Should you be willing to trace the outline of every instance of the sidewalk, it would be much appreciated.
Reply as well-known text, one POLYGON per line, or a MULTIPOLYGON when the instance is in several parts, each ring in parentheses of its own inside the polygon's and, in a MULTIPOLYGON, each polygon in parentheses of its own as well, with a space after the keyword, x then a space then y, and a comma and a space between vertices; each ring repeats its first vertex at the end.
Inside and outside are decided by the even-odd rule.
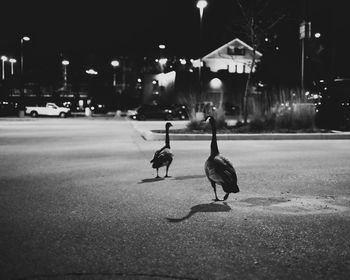
MULTIPOLYGON (((220 140, 312 140, 345 139, 350 139, 350 132, 334 131, 330 133, 277 133, 235 134, 217 134, 217 139, 220 140)), ((164 129, 164 121, 158 122, 147 122, 128 120, 139 133, 142 138, 148 141, 159 141, 165 139, 165 134, 152 132, 152 130, 159 130, 164 129)), ((211 134, 180 134, 174 133, 172 134, 170 129, 171 140, 194 140, 198 141, 202 140, 206 140, 206 141, 211 139, 211 134)), ((173 125, 178 129, 185 128, 187 121, 172 121, 173 125)))

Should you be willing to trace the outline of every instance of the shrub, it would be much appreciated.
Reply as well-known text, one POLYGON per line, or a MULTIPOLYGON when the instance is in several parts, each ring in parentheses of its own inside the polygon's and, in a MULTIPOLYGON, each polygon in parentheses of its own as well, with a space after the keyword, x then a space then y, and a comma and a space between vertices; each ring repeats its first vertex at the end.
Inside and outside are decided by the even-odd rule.
POLYGON ((192 118, 187 124, 187 129, 191 130, 192 131, 199 131, 206 130, 207 123, 201 120, 195 119, 197 118, 192 118))

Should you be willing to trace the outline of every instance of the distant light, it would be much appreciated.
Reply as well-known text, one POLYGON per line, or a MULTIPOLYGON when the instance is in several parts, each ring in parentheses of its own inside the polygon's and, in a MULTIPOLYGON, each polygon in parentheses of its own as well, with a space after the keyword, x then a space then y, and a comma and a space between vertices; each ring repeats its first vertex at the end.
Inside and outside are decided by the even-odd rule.
POLYGON ((318 82, 323 83, 324 83, 324 80, 323 79, 318 82))
POLYGON ((97 75, 98 73, 98 72, 92 69, 88 69, 90 70, 86 70, 86 73, 92 75, 97 75))
POLYGON ((318 32, 314 34, 315 39, 316 38, 320 38, 321 36, 322 35, 318 32))
POLYGON ((160 60, 159 58, 159 63, 163 65, 167 63, 167 58, 161 58, 160 60))
POLYGON ((142 81, 140 77, 139 79, 138 77, 137 82, 141 83, 142 81))
POLYGON ((278 50, 279 50, 279 47, 277 45, 275 49, 278 50))
POLYGON ((165 49, 165 45, 164 44, 160 44, 159 47, 159 49, 165 49))
POLYGON ((306 91, 305 94, 307 96, 311 93, 308 91, 306 91))
POLYGON ((1 60, 3 61, 7 61, 9 59, 5 56, 1 56, 1 60))
POLYGON ((220 80, 221 79, 215 78, 210 81, 210 85, 212 88, 217 89, 221 87, 222 85, 222 81, 220 80))
POLYGON ((22 36, 22 40, 26 41, 30 41, 30 38, 28 36, 24 36, 23 38, 22 36))
POLYGON ((187 64, 186 63, 186 59, 180 59, 180 63, 183 65, 187 64))
POLYGON ((157 81, 155 80, 153 80, 152 83, 152 84, 156 85, 154 84, 157 84, 157 81))
POLYGON ((18 61, 16 59, 12 58, 10 58, 9 61, 11 63, 16 63, 18 61))
POLYGON ((270 41, 269 40, 266 36, 265 41, 266 42, 270 41))
POLYGON ((120 64, 118 60, 113 60, 112 62, 111 60, 111 65, 114 67, 118 67, 120 64))
POLYGON ((63 60, 62 63, 62 65, 66 66, 69 65, 69 61, 67 60, 63 60))
POLYGON ((196 7, 200 9, 204 9, 207 5, 208 4, 207 1, 203 0, 199 0, 197 3, 196 7))

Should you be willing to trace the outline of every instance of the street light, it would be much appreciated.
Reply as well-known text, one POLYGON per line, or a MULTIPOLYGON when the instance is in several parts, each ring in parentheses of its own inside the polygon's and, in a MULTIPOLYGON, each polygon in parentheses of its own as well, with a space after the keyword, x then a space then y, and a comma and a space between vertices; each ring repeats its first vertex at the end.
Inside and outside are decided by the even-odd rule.
MULTIPOLYGON (((200 37, 199 44, 200 42, 200 47, 201 49, 202 27, 202 21, 204 8, 208 5, 207 1, 203 0, 199 0, 198 2, 197 0, 197 5, 195 6, 199 9, 200 15, 200 37)), ((200 52, 199 61, 199 71, 198 69, 199 78, 200 92, 201 90, 201 67, 202 65, 201 54, 200 52)))
POLYGON ((69 61, 67 60, 62 60, 63 70, 63 72, 64 90, 68 89, 67 88, 67 66, 69 65, 69 61))
POLYGON ((116 84, 116 69, 120 64, 121 63, 117 60, 113 60, 112 62, 111 60, 111 64, 114 70, 113 75, 113 85, 116 89, 117 82, 116 84))
POLYGON ((93 69, 89 69, 85 71, 87 74, 92 75, 96 75, 99 73, 93 69))
POLYGON ((17 60, 13 58, 10 58, 9 61, 11 65, 11 75, 15 74, 14 73, 14 69, 13 64, 17 62, 17 60))
POLYGON ((21 74, 23 78, 23 46, 24 42, 29 41, 30 41, 30 38, 27 36, 25 36, 21 38, 21 74))
POLYGON ((6 79, 5 78, 5 73, 4 64, 6 60, 7 62, 8 58, 5 56, 1 56, 2 64, 2 80, 6 79))
POLYGON ((21 45, 20 53, 21 55, 20 59, 20 64, 21 78, 20 82, 21 86, 20 85, 21 91, 21 95, 20 93, 21 99, 19 106, 19 117, 24 117, 24 107, 23 100, 22 100, 24 96, 24 78, 23 53, 23 48, 24 42, 30 41, 30 38, 27 36, 23 36, 20 41, 21 45))

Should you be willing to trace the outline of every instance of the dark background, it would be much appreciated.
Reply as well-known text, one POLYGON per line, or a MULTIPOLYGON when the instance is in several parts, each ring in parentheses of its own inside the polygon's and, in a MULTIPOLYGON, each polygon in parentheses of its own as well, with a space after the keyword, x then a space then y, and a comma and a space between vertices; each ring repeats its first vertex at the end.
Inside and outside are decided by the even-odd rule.
MULTIPOLYGON (((31 41, 26 43, 25 56, 28 67, 40 69, 43 75, 55 71, 61 71, 60 65, 62 58, 70 59, 70 68, 110 67, 110 59, 122 56, 142 57, 157 53, 159 44, 166 43, 168 54, 193 58, 198 58, 200 54, 204 55, 237 37, 242 37, 235 29, 235 24, 241 20, 241 14, 235 0, 209 0, 203 16, 203 32, 202 45, 199 47, 199 14, 195 0, 152 0, 144 1, 129 0, 125 1, 2 1, 1 16, 1 29, 0 52, 9 56, 19 57, 21 36, 30 35, 31 41)), ((311 0, 283 1, 273 0, 271 6, 271 17, 279 13, 287 15, 285 19, 278 27, 278 39, 283 51, 291 57, 289 63, 299 63, 300 47, 298 36, 299 24, 303 18, 312 21, 313 32, 322 32, 321 42, 328 48, 328 65, 336 70, 335 75, 346 76, 350 75, 348 68, 350 44, 346 38, 349 32, 349 18, 346 0, 324 1, 311 0)))

